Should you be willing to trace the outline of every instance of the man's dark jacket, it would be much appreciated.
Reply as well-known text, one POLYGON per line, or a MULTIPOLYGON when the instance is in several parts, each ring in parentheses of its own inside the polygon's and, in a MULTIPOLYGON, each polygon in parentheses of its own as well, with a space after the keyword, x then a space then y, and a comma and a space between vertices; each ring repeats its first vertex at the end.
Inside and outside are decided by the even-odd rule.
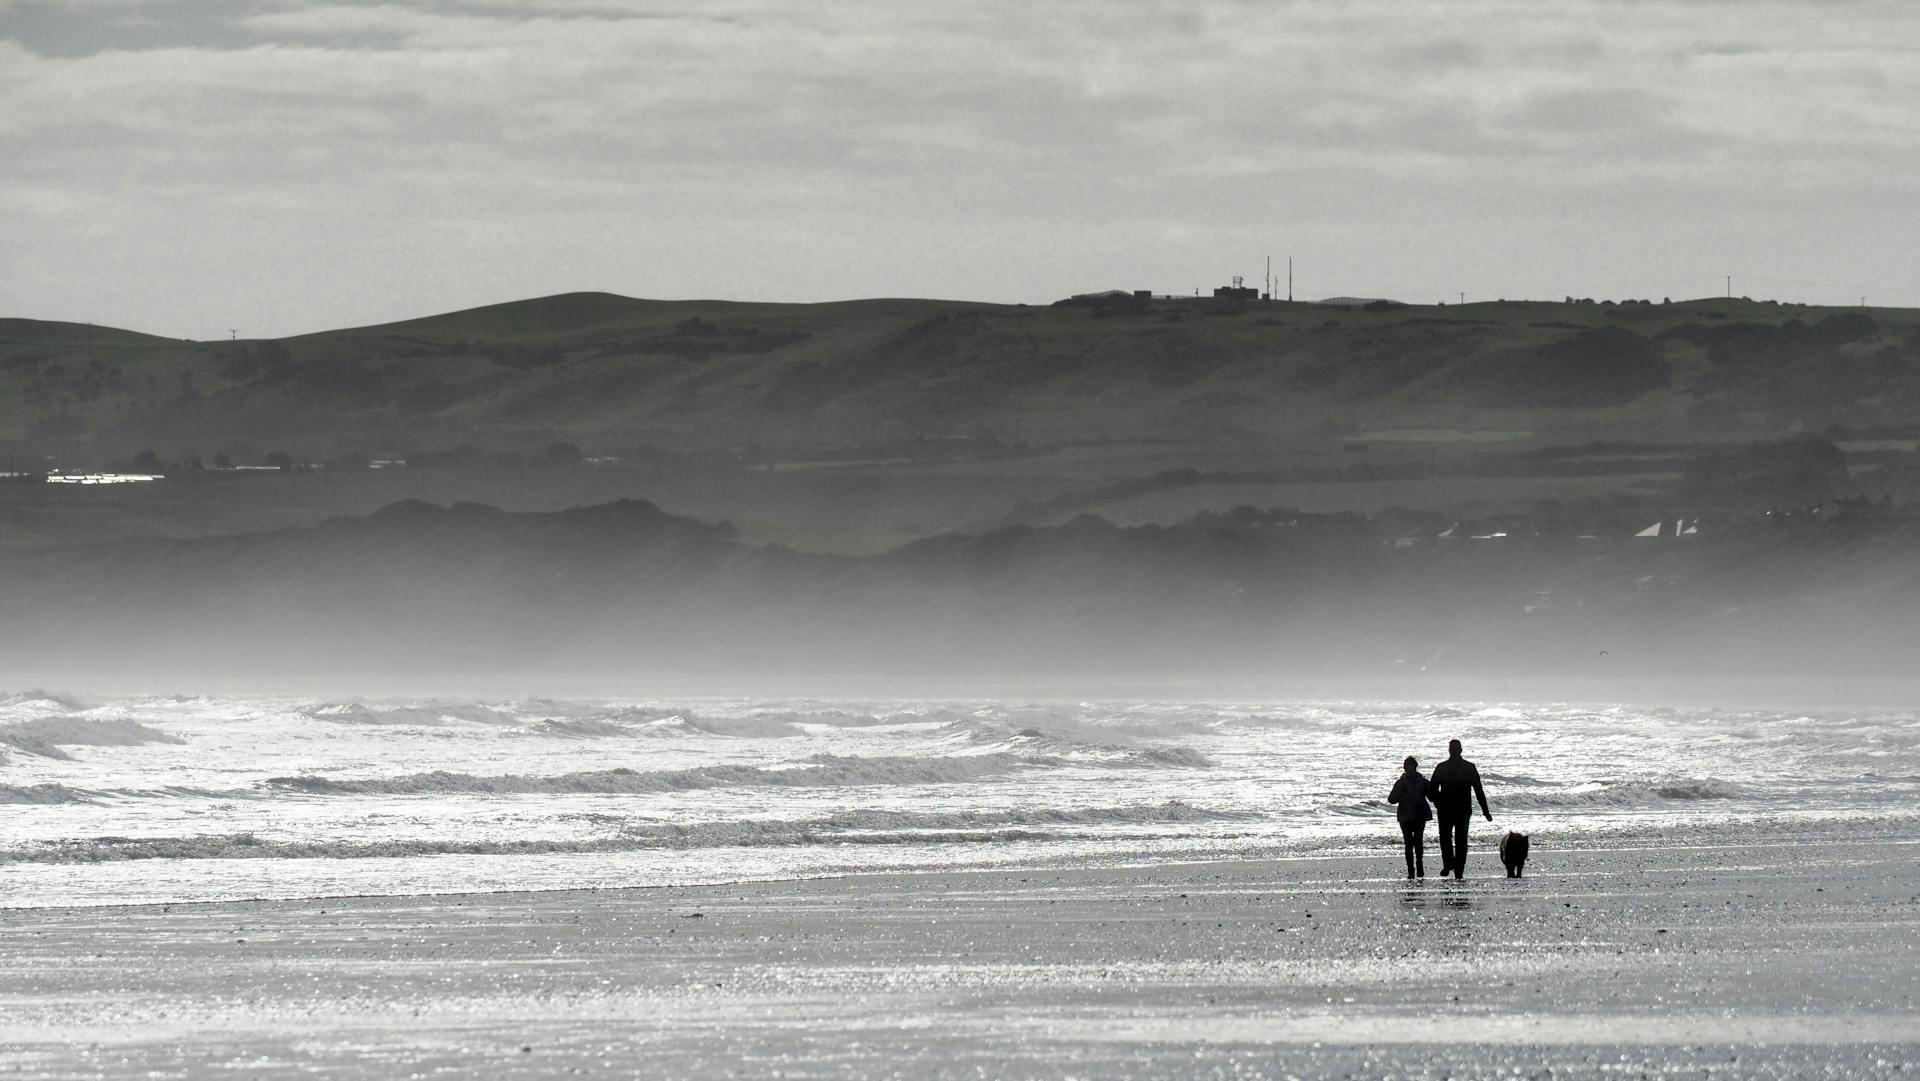
POLYGON ((1472 799, 1477 798, 1482 814, 1490 816, 1477 767, 1472 762, 1461 757, 1450 757, 1435 767, 1429 780, 1428 797, 1434 803, 1439 819, 1470 818, 1472 813, 1472 799))

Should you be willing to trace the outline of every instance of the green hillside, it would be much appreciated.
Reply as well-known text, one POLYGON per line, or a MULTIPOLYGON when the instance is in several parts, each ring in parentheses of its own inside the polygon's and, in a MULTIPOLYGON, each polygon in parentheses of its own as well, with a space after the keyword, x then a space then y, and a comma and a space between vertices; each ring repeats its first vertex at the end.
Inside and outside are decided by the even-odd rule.
POLYGON ((1299 303, 1190 300, 1028 307, 922 300, 877 300, 809 305, 644 301, 603 294, 568 294, 371 327, 271 340, 192 342, 58 323, 0 319, 0 444, 8 453, 49 455, 65 464, 107 464, 149 449, 163 460, 222 454, 242 463, 281 450, 299 459, 414 456, 456 449, 534 455, 560 440, 594 454, 726 453, 771 459, 888 452, 934 443, 989 447, 1141 442, 1215 448, 1499 440, 1515 447, 1595 441, 1744 442, 1836 427, 1904 431, 1920 413, 1920 311, 1819 308, 1735 300, 1637 303, 1493 303, 1358 310, 1299 303))

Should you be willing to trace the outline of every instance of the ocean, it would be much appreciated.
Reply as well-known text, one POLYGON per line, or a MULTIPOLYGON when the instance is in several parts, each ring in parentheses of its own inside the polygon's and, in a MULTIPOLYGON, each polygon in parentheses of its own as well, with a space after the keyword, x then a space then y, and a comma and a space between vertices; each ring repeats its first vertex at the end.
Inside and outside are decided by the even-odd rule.
POLYGON ((1474 821, 1489 870, 1493 836, 1507 828, 1533 834, 1535 850, 1627 843, 1705 824, 1751 828, 1758 840, 1801 823, 1920 817, 1920 717, 1910 711, 1797 712, 1630 706, 1240 701, 1111 702, 737 700, 329 700, 272 696, 82 697, 38 690, 0 694, 0 907, 607 888, 834 876, 860 872, 1121 865, 1168 861, 1374 853, 1397 862, 1399 837, 1385 795, 1410 753, 1429 771, 1456 737, 1481 768, 1496 822, 1474 821))

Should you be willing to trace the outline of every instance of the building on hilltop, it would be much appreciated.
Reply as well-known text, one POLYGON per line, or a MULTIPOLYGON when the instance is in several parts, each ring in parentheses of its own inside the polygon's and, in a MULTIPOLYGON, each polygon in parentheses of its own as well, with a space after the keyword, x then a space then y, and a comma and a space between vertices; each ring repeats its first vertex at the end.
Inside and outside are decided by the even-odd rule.
POLYGON ((1260 298, 1259 290, 1253 287, 1245 285, 1243 277, 1238 275, 1233 277, 1231 285, 1216 287, 1213 291, 1213 297, 1217 299, 1252 300, 1260 298))

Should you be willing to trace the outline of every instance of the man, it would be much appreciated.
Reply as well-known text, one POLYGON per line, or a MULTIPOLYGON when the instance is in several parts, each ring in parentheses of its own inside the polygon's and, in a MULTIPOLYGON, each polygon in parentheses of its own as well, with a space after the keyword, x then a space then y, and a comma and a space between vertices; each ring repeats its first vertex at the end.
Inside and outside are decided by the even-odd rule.
POLYGON ((1492 821, 1477 768, 1472 762, 1463 758, 1461 741, 1454 739, 1448 744, 1449 758, 1435 767, 1429 780, 1428 797, 1435 805, 1442 861, 1441 876, 1452 873, 1457 880, 1463 878, 1468 842, 1468 826, 1472 812, 1472 800, 1477 797, 1480 809, 1487 821, 1492 821))

